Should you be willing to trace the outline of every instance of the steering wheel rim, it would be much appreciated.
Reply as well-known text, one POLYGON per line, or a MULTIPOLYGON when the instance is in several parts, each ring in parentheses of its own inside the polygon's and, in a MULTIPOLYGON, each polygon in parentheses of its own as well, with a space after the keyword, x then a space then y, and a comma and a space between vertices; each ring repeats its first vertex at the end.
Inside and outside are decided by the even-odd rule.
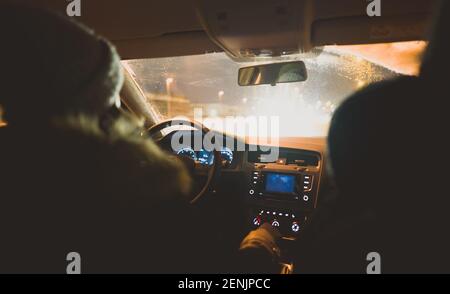
MULTIPOLYGON (((152 137, 156 134, 169 127, 178 126, 189 126, 193 128, 202 132, 202 137, 210 131, 210 129, 200 123, 193 121, 181 119, 170 119, 161 122, 147 129, 147 133, 152 137)), ((216 177, 220 171, 221 163, 221 155, 219 151, 213 150, 214 159, 213 163, 209 168, 207 179, 205 184, 201 190, 188 202, 192 205, 198 203, 210 190, 213 181, 216 177)))

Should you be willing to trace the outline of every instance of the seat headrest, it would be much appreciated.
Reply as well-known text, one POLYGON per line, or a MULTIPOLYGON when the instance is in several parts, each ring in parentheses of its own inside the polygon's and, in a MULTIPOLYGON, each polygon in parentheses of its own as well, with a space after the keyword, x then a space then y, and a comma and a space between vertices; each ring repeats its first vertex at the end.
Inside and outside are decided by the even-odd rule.
MULTIPOLYGON (((372 193, 380 192, 381 184, 388 185, 389 178, 385 177, 386 166, 401 164, 401 160, 410 152, 408 148, 415 139, 414 132, 414 124, 419 121, 416 115, 417 111, 421 106, 421 86, 417 77, 402 77, 397 79, 374 84, 356 93, 347 99, 336 111, 331 122, 328 139, 329 156, 336 183, 343 197, 340 202, 351 203, 361 202, 367 205, 373 201, 379 201, 383 197, 372 197, 372 193)), ((405 159, 407 163, 410 158, 405 159)))

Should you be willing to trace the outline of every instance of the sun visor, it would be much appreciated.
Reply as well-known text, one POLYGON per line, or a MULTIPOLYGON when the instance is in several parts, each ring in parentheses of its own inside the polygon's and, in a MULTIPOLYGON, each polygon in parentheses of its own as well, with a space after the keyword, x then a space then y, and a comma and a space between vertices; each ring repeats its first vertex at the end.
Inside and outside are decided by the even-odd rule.
POLYGON ((419 40, 425 39, 429 26, 429 14, 413 14, 411 15, 391 16, 385 17, 367 18, 367 16, 340 18, 323 20, 319 20, 313 23, 312 30, 312 42, 315 46, 332 45, 340 45, 363 44, 380 43, 419 40))
POLYGON ((231 56, 238 59, 243 58, 255 57, 278 56, 301 52, 307 52, 312 48, 311 43, 312 4, 307 0, 290 0, 274 1, 270 0, 248 1, 237 0, 217 1, 199 0, 198 16, 206 32, 213 41, 231 56))

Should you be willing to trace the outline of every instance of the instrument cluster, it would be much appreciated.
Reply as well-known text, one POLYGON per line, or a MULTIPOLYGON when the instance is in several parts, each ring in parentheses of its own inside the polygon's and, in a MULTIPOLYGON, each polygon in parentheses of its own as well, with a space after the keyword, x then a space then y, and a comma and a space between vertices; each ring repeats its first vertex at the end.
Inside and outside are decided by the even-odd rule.
MULTIPOLYGON (((188 157, 195 161, 196 161, 203 165, 212 165, 214 162, 214 155, 213 151, 208 151, 204 149, 202 149, 199 151, 195 151, 190 147, 184 147, 176 152, 177 155, 184 156, 188 157)), ((222 160, 227 165, 231 165, 233 161, 233 151, 227 147, 223 147, 221 151, 220 152, 222 160)))

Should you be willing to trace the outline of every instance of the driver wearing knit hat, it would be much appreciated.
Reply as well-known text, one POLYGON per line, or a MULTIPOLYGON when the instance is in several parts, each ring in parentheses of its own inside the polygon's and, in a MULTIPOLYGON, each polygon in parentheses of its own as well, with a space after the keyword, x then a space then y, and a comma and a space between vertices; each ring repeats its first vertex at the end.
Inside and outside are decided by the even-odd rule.
POLYGON ((18 124, 42 121, 55 116, 86 114, 98 115, 108 111, 112 107, 118 103, 118 95, 123 83, 123 77, 119 57, 114 47, 106 40, 96 35, 90 30, 67 17, 37 8, 1 3, 0 8, 0 35, 3 40, 0 47, 1 65, 0 80, 9 82, 3 83, 0 93, 0 103, 3 107, 5 119, 11 124, 18 124))

